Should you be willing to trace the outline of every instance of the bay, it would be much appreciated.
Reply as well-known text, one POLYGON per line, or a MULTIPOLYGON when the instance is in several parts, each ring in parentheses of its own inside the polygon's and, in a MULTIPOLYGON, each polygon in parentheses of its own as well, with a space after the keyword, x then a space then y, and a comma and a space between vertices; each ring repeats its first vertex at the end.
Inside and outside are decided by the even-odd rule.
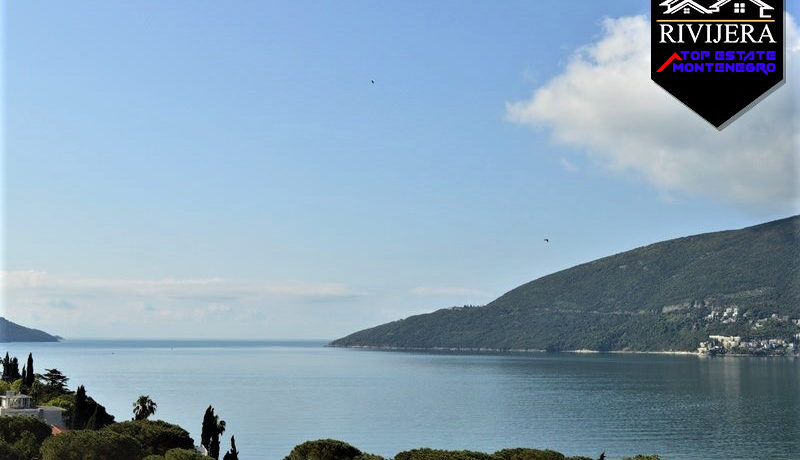
POLYGON ((131 418, 133 400, 145 393, 158 403, 157 418, 182 425, 198 440, 203 412, 210 403, 227 423, 223 448, 234 433, 243 459, 282 459, 294 445, 310 439, 331 438, 344 440, 368 452, 390 457, 400 451, 418 447, 489 451, 518 446, 555 449, 569 455, 598 456, 604 450, 610 459, 640 453, 657 453, 665 459, 800 459, 800 360, 792 358, 715 358, 691 356, 605 354, 476 354, 375 351, 327 348, 324 341, 166 341, 70 340, 60 343, 4 343, 8 352, 23 360, 33 351, 36 371, 56 367, 67 375, 72 389, 81 384, 120 421, 131 418))

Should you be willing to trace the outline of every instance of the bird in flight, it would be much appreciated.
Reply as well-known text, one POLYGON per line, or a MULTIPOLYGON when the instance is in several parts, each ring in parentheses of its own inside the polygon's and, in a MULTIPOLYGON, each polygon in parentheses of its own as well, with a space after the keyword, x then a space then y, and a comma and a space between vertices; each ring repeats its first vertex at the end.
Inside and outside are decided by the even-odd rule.
POLYGON ((545 238, 544 241, 548 243, 550 242, 549 238, 545 238))
POLYGON ((370 81, 372 82, 370 83, 375 84, 375 81, 373 80, 370 81))

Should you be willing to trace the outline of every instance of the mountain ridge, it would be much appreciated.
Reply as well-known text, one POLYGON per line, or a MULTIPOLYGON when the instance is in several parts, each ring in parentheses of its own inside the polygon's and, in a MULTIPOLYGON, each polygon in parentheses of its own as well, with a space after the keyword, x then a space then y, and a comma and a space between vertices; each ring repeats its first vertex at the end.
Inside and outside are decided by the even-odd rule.
POLYGON ((61 337, 49 334, 40 330, 25 327, 10 321, 3 317, 0 317, 0 343, 21 342, 59 342, 61 337))
POLYGON ((800 333, 800 324, 792 323, 800 317, 800 215, 739 229, 706 233, 662 241, 598 259, 547 275, 512 289, 485 306, 447 308, 362 330, 331 342, 330 346, 411 349, 574 350, 587 349, 605 351, 692 351, 710 335, 735 335, 744 337, 793 339, 795 333, 800 333))

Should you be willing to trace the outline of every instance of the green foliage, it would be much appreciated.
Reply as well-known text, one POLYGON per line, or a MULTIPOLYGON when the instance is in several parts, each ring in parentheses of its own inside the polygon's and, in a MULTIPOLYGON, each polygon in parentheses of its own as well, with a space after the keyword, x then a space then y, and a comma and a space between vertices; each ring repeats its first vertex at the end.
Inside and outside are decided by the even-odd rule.
POLYGON ((627 457, 622 460, 661 460, 661 458, 657 455, 638 455, 634 457, 627 457))
POLYGON ((23 387, 23 383, 22 379, 20 379, 13 381, 10 385, 10 389, 14 391, 21 391, 22 387, 23 387))
POLYGON ((49 425, 33 417, 13 416, 15 417, 0 417, 0 440, 15 448, 19 452, 23 453, 27 458, 31 458, 38 452, 39 448, 44 441, 51 436, 51 429, 49 425))
POLYGON ((484 453, 469 451, 450 451, 424 448, 422 449, 417 449, 401 452, 396 455, 394 460, 497 460, 496 456, 484 453))
POLYGON ((143 456, 141 444, 130 436, 123 435, 107 430, 94 431, 90 430, 76 430, 66 432, 49 438, 43 443, 40 450, 41 454, 41 460, 98 460, 103 459, 126 460, 138 460, 143 456))
MULTIPOLYGON (((373 346, 378 347, 484 349, 509 350, 516 349, 556 351, 577 349, 651 351, 679 350, 692 351, 711 334, 748 336, 753 328, 744 321, 728 324, 710 323, 704 318, 712 309, 735 305, 752 318, 763 318, 775 313, 780 316, 800 317, 800 216, 739 230, 705 234, 661 242, 590 262, 540 278, 512 290, 484 307, 444 309, 367 329, 331 342, 335 346, 373 346)), ((767 331, 781 338, 797 329, 784 322, 781 330, 767 331)))
POLYGON ((8 382, 1 380, 0 381, 0 393, 4 393, 9 390, 11 389, 11 384, 8 382))
POLYGON ((308 441, 294 447, 287 457, 283 460, 354 460, 363 454, 359 449, 347 443, 341 441, 330 439, 321 439, 323 440, 308 441))
POLYGON ((506 449, 496 452, 494 455, 500 459, 505 460, 565 460, 565 456, 561 453, 550 450, 542 450, 523 448, 516 448, 512 449, 506 449))
POLYGON ((103 429, 132 437, 138 441, 143 447, 143 454, 164 455, 168 451, 172 449, 192 449, 194 445, 194 441, 186 430, 179 426, 159 420, 155 421, 144 420, 140 421, 129 421, 112 424, 103 429))
MULTIPOLYGON (((0 417, 0 442, 4 443, 25 459, 30 459, 37 458, 41 444, 46 439, 51 436, 51 429, 49 425, 33 417, 27 417, 16 416, 12 417, 0 417)), ((0 459, 4 459, 3 455, 0 455, 0 459)))
POLYGON ((61 408, 65 409, 64 416, 70 416, 74 413, 75 407, 75 399, 74 395, 62 395, 46 401, 43 405, 48 406, 52 406, 61 408))
POLYGON ((208 457, 202 455, 193 449, 171 449, 164 455, 164 460, 208 460, 208 457))
POLYGON ((12 446, 3 441, 0 441, 0 459, 7 460, 26 460, 22 453, 12 446))

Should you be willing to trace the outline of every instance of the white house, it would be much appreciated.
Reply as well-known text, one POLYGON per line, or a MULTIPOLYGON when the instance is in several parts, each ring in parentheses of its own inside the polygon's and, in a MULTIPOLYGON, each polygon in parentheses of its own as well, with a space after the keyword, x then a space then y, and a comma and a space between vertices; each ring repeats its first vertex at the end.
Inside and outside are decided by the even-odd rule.
POLYGON ((64 409, 52 406, 35 406, 31 397, 15 391, 7 391, 4 395, 0 395, 0 416, 27 416, 34 417, 52 426, 64 427, 63 415, 64 409))

